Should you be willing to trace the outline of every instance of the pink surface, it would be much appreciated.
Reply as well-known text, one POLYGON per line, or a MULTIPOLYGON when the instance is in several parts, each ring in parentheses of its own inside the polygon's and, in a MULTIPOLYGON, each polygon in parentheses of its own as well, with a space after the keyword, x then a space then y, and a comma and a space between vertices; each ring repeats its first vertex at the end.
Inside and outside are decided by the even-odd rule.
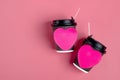
POLYGON ((89 45, 84 45, 79 49, 78 54, 78 61, 81 68, 90 68, 94 66, 99 63, 100 59, 101 61, 102 56, 100 52, 94 49, 89 45))
POLYGON ((119 34, 120 36, 120 0, 0 0, 0 80, 120 80, 120 42, 119 44, 120 39, 119 34), (91 24, 91 33, 94 34, 94 38, 102 43, 103 43, 108 47, 106 55, 103 56, 102 59, 99 64, 94 67, 88 74, 85 74, 74 67, 70 62, 71 54, 58 54, 53 47, 52 32, 50 21, 56 19, 69 18, 75 14, 79 7, 81 8, 80 12, 76 19, 77 23, 78 23, 77 28, 78 34, 79 32, 78 38, 87 37, 87 26, 88 20, 91 24))
POLYGON ((59 28, 55 30, 53 34, 54 36, 55 43, 62 49, 65 50, 69 50, 71 47, 72 49, 72 47, 75 43, 77 39, 77 31, 73 28, 69 28, 65 29, 63 28, 59 28))

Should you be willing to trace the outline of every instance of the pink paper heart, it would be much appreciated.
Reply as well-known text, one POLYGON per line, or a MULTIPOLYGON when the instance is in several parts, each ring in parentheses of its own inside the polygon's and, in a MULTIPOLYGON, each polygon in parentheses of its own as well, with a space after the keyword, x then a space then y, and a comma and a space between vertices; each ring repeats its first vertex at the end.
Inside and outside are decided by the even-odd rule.
POLYGON ((94 66, 100 61, 102 56, 100 52, 96 50, 95 50, 89 45, 84 45, 79 49, 78 54, 78 62, 81 68, 90 68, 94 66))
POLYGON ((54 39, 56 43, 61 49, 65 50, 69 50, 74 44, 77 38, 77 31, 73 28, 69 28, 65 29, 63 28, 59 28, 55 30, 54 33, 54 39))

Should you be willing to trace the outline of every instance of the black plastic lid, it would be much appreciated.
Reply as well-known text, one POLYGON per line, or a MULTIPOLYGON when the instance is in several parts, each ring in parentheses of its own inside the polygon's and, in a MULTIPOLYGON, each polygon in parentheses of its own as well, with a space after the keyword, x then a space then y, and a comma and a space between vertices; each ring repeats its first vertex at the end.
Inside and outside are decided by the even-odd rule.
POLYGON ((85 38, 84 44, 89 44, 90 45, 95 49, 101 52, 102 54, 102 55, 106 53, 106 47, 101 43, 92 38, 92 36, 89 36, 86 40, 85 38))
POLYGON ((53 27, 66 26, 76 26, 77 24, 73 18, 72 16, 71 19, 67 19, 59 20, 54 20, 52 25, 53 27))

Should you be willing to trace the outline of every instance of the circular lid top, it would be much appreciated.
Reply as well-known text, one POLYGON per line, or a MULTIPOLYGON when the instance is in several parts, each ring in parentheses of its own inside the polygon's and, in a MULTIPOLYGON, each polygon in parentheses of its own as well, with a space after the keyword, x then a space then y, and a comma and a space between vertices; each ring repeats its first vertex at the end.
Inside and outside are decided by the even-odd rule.
POLYGON ((105 54, 106 50, 106 46, 105 46, 101 43, 92 38, 92 36, 88 36, 86 40, 85 38, 84 44, 89 44, 90 45, 95 49, 99 51, 103 54, 105 54))
POLYGON ((71 19, 67 19, 57 20, 53 20, 52 26, 54 27, 63 26, 76 26, 77 24, 73 18, 72 16, 71 19))

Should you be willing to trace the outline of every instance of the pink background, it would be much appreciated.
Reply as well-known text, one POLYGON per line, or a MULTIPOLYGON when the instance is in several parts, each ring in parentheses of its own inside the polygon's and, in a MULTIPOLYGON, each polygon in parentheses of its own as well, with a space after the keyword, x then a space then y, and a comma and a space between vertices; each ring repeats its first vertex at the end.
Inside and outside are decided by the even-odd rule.
POLYGON ((120 80, 120 46, 119 48, 120 42, 120 0, 0 0, 0 80, 120 80), (69 17, 75 15, 75 14, 79 7, 81 8, 80 12, 76 19, 77 23, 78 23, 77 30, 78 32, 79 30, 79 35, 78 39, 80 39, 87 36, 87 21, 91 22, 91 33, 95 35, 93 37, 103 43, 108 47, 107 50, 107 54, 103 56, 102 61, 96 66, 92 69, 90 73, 86 74, 85 74, 74 67, 70 62, 71 54, 60 54, 56 53, 54 47, 53 49, 52 33, 50 25, 50 21, 54 19, 71 18, 69 17))

